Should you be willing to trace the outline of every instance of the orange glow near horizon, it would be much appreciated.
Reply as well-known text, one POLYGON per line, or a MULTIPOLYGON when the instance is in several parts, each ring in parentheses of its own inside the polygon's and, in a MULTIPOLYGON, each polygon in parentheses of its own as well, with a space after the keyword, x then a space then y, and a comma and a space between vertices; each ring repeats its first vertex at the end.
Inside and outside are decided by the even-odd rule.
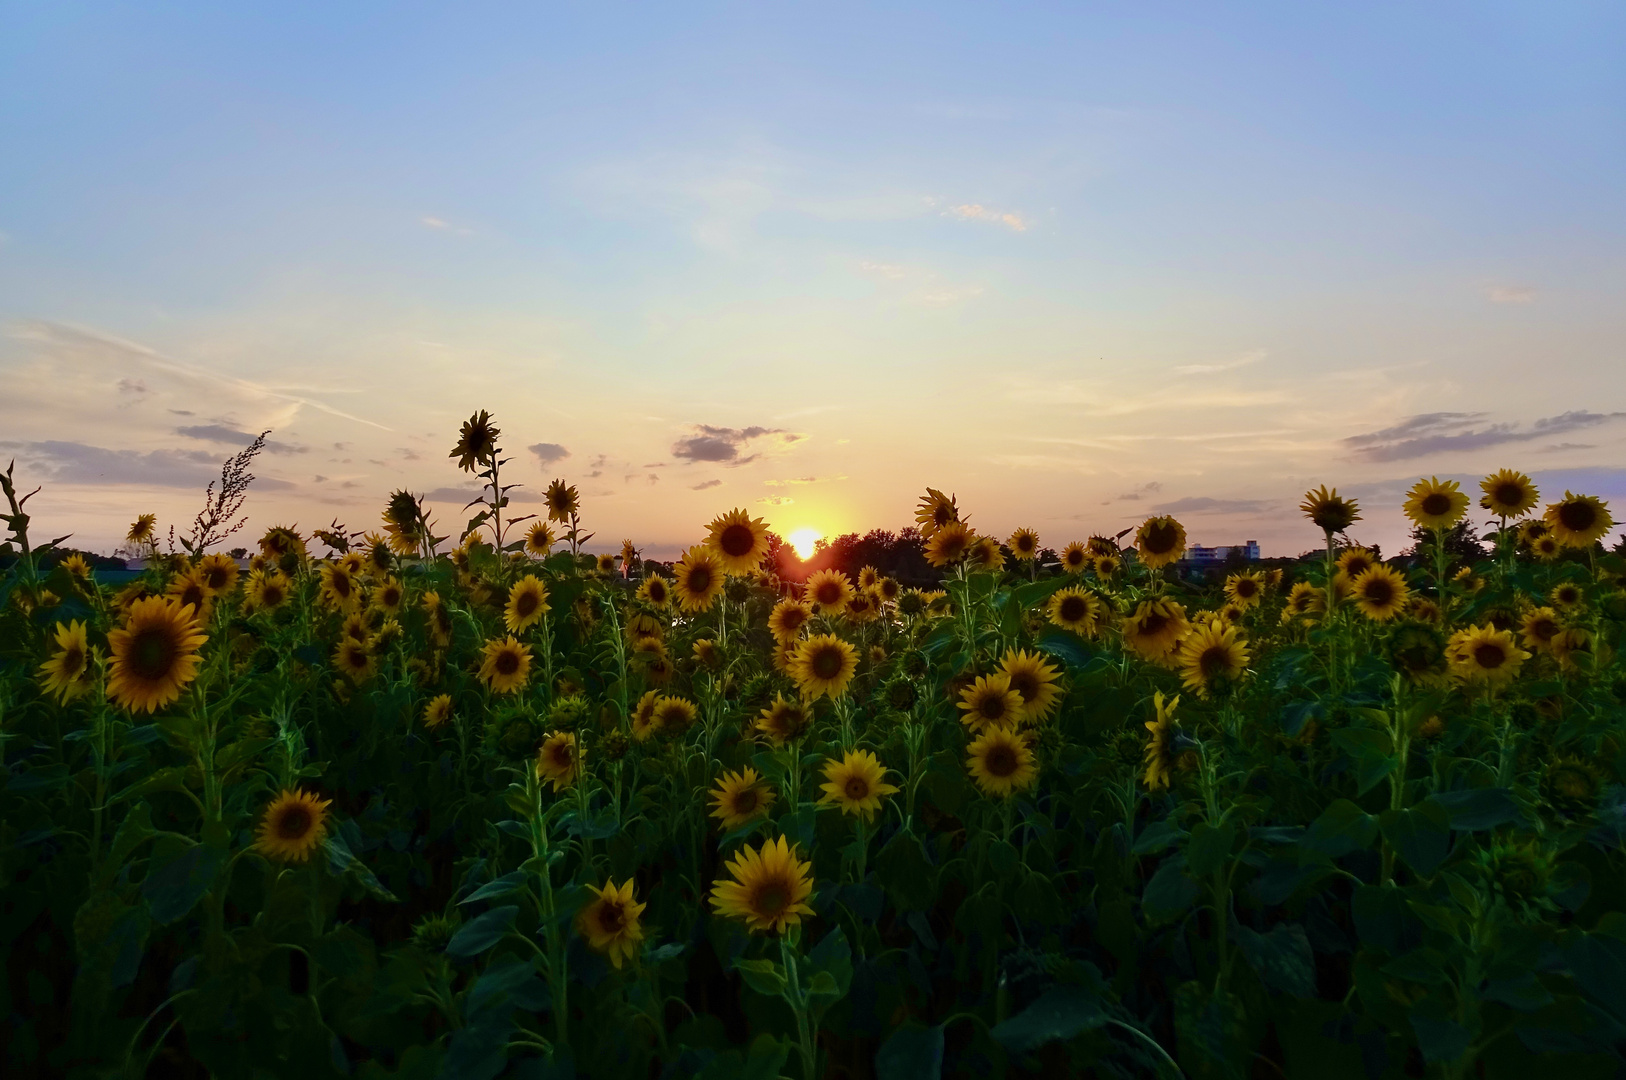
POLYGON ((786 539, 801 559, 805 560, 811 557, 814 552, 816 542, 823 538, 823 534, 814 528, 800 528, 790 533, 786 539))

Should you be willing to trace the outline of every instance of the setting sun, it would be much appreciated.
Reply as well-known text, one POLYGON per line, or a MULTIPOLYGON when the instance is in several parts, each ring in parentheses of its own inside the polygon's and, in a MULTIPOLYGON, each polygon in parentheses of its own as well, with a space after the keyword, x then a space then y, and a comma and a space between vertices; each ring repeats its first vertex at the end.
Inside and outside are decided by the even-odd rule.
POLYGON ((813 528, 801 528, 789 534, 788 541, 801 559, 807 559, 814 553, 816 543, 823 538, 823 534, 813 528))

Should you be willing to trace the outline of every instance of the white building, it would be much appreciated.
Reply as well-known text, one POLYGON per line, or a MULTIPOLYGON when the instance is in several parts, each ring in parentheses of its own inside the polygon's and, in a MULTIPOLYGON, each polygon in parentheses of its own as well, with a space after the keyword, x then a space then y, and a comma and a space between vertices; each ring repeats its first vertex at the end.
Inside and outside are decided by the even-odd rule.
POLYGON ((1240 545, 1209 547, 1194 544, 1187 546, 1184 557, 1186 561, 1195 566, 1201 567, 1221 565, 1235 554, 1248 561, 1257 561, 1260 557, 1260 548, 1257 540, 1248 540, 1240 545))

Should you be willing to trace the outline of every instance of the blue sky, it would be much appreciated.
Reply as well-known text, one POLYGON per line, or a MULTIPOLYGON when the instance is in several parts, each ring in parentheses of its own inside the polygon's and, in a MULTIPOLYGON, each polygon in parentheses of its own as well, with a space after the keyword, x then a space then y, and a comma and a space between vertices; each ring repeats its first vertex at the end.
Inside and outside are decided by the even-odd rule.
POLYGON ((478 406, 494 410, 526 484, 563 476, 583 489, 590 528, 673 552, 719 511, 746 505, 785 531, 902 525, 923 486, 955 491, 987 531, 1030 525, 1056 545, 1173 508, 1199 543, 1261 538, 1268 553, 1297 553, 1318 539, 1293 508, 1305 487, 1333 483, 1370 504, 1364 539, 1399 542, 1398 494, 1420 474, 1473 478, 1506 465, 1532 472, 1552 496, 1570 485, 1626 501, 1626 200, 1626 9, 1618 5, 622 5, 60 5, 11 6, 0 18, 0 406, 0 449, 46 487, 39 515, 104 548, 137 511, 190 520, 202 483, 244 430, 276 429, 250 504, 257 528, 278 521, 371 526, 392 487, 431 492, 454 518, 463 480, 445 457, 461 419, 478 406))

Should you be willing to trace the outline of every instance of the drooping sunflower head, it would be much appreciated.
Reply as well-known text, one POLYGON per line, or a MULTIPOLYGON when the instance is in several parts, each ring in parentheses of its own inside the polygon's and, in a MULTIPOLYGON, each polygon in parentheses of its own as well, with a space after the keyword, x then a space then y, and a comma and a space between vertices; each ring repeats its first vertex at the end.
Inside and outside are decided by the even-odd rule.
POLYGON ((1470 501, 1457 481, 1442 481, 1434 476, 1426 480, 1420 479, 1408 492, 1402 511, 1417 525, 1426 528, 1439 530, 1452 528, 1464 516, 1470 501))
POLYGON ((562 479, 554 479, 545 491, 545 501, 548 511, 548 520, 567 525, 579 511, 579 497, 576 487, 567 485, 562 479))
POLYGON ((245 589, 244 602, 245 610, 273 611, 286 602, 290 594, 290 583, 288 578, 275 567, 251 572, 245 589))
POLYGON ((1053 710, 1060 696, 1059 670, 1048 663, 1042 655, 1019 649, 1009 649, 1001 660, 1000 671, 1007 677, 1009 688, 1021 697, 1025 723, 1036 724, 1044 720, 1053 710))
POLYGON ((1440 631, 1431 626, 1414 622, 1409 622, 1397 627, 1389 639, 1387 652, 1391 665, 1412 682, 1421 685, 1439 685, 1447 673, 1446 639, 1440 631))
POLYGON ((830 760, 823 767, 825 782, 820 788, 824 793, 820 800, 821 805, 836 805, 842 812, 869 819, 880 808, 884 797, 898 792, 899 788, 885 782, 885 770, 873 753, 866 750, 847 751, 841 761, 830 760))
POLYGON ((1351 591, 1357 607, 1367 618, 1381 622, 1395 618, 1406 609, 1410 596, 1409 589, 1403 575, 1388 566, 1376 564, 1355 576, 1351 582, 1351 591))
POLYGON ((812 895, 811 863, 800 861, 797 850, 781 836, 755 849, 747 846, 725 865, 731 878, 715 880, 710 902, 720 915, 742 920, 752 932, 783 933, 790 927, 800 925, 802 917, 815 914, 806 902, 812 895))
POLYGON ((631 729, 634 739, 639 742, 644 742, 651 738, 658 730, 655 721, 655 713, 661 694, 659 690, 652 689, 645 692, 640 698, 632 710, 630 720, 631 729))
POLYGON ((720 820, 720 829, 728 832, 767 814, 777 796, 754 768, 746 767, 737 772, 725 772, 718 778, 717 785, 709 795, 713 805, 709 815, 720 820))
POLYGON ((1296 618, 1308 622, 1326 610, 1325 591, 1306 582, 1298 582, 1293 585, 1286 600, 1283 613, 1283 622, 1296 618))
POLYGON ((1603 778, 1598 768, 1576 756, 1571 755, 1558 758, 1548 765, 1542 777, 1541 790, 1546 801, 1561 815, 1567 818, 1582 817, 1591 812, 1596 805, 1603 787, 1603 778))
POLYGON ((1038 534, 1032 529, 1020 527, 1013 532, 1007 541, 1007 545, 1013 557, 1023 561, 1031 561, 1037 557, 1039 546, 1038 534))
POLYGON ((425 514, 420 500, 407 490, 395 490, 391 494, 381 515, 389 548, 397 555, 410 556, 418 552, 427 534, 425 514))
POLYGON ((511 634, 519 634, 537 622, 550 610, 546 586, 535 575, 527 574, 512 586, 504 610, 504 622, 511 634))
POLYGON ((624 538, 621 552, 618 557, 624 572, 629 576, 636 571, 639 561, 639 552, 630 538, 624 538))
POLYGON ((156 525, 156 514, 140 514, 131 525, 127 533, 126 542, 133 545, 144 545, 154 542, 156 525))
POLYGON ((1179 663, 1184 685, 1206 699, 1217 689, 1235 683, 1243 676, 1250 658, 1250 652, 1238 629, 1217 621, 1198 627, 1184 639, 1180 648, 1179 663))
POLYGON ((956 563, 965 557, 976 539, 975 534, 965 525, 957 521, 951 521, 934 532, 927 541, 925 553, 927 560, 933 567, 944 568, 956 563))
POLYGON ((1010 676, 1002 670, 988 675, 977 677, 973 683, 961 691, 958 706, 961 711, 960 721, 974 732, 980 732, 990 726, 1015 727, 1024 717, 1026 710, 1023 696, 1010 686, 1010 676))
POLYGON ((479 467, 491 465, 497 450, 497 442, 501 431, 493 425, 488 411, 480 410, 462 424, 459 439, 448 456, 459 459, 459 469, 474 473, 479 467))
POLYGON ((818 605, 818 609, 833 612, 840 612, 853 592, 853 586, 846 574, 838 570, 831 569, 814 572, 807 580, 803 598, 807 602, 818 605))
POLYGON ((1339 497, 1336 487, 1330 490, 1323 484, 1318 489, 1307 491, 1299 509, 1326 533, 1342 533, 1361 517, 1357 500, 1339 497))
POLYGON ((1161 690, 1154 694, 1154 719, 1144 724, 1150 735, 1143 753, 1144 770, 1143 781, 1149 790, 1168 789, 1174 770, 1176 757, 1174 743, 1177 727, 1174 714, 1179 702, 1179 696, 1166 700, 1161 690))
POLYGON ((1140 560, 1149 568, 1156 569, 1177 561, 1183 555, 1186 544, 1186 534, 1182 525, 1172 517, 1161 515, 1149 518, 1138 527, 1135 536, 1135 541, 1140 560))
POLYGON ((708 669, 715 670, 722 665, 722 652, 712 639, 696 639, 693 645, 693 656, 697 662, 708 669))
POLYGON ((1613 528, 1614 522, 1605 503, 1593 496, 1575 495, 1567 490, 1563 499, 1547 507, 1543 519, 1558 542, 1566 547, 1585 550, 1590 548, 1613 528))
POLYGON ((833 634, 822 634, 800 641, 796 646, 791 662, 791 675, 805 699, 814 700, 822 696, 841 697, 856 672, 856 652, 851 644, 833 634))
POLYGON ((799 700, 788 700, 777 694, 773 701, 762 710, 755 722, 755 729, 763 734, 774 747, 781 747, 798 739, 812 726, 811 710, 799 700))
POLYGON ((643 579, 637 592, 637 597, 657 610, 663 610, 669 605, 672 595, 669 582, 659 574, 651 573, 643 579))
POLYGON ((1529 658, 1530 654, 1517 646, 1510 632, 1496 629, 1494 625, 1487 623, 1482 626, 1470 627, 1453 634, 1448 644, 1448 655, 1455 673, 1466 681, 1494 686, 1504 684, 1515 678, 1523 661, 1529 658))
POLYGON ((1503 469, 1484 478, 1479 484, 1483 492, 1480 502, 1482 508, 1500 517, 1507 518, 1518 518, 1528 513, 1537 503, 1539 492, 1529 476, 1511 469, 1503 469))
POLYGON ((321 583, 320 598, 324 605, 338 612, 348 612, 358 606, 362 598, 360 586, 349 570, 341 564, 324 563, 318 568, 321 583))
POLYGON ((431 699, 426 705, 422 715, 422 722, 425 728, 431 730, 438 728, 450 720, 452 712, 452 700, 450 694, 441 694, 431 699))
POLYGON ((290 569, 285 561, 291 557, 296 558, 306 555, 306 544, 304 538, 292 527, 277 526, 269 529, 262 537, 259 543, 261 552, 271 559, 276 560, 283 569, 290 569))
POLYGON ((1550 651, 1562 669, 1572 673, 1580 667, 1577 658, 1592 660, 1595 641, 1593 631, 1583 626, 1569 626, 1551 640, 1550 651))
POLYGON ((672 696, 662 696, 656 703, 653 714, 653 723, 658 730, 679 735, 693 725, 698 716, 698 710, 694 702, 682 697, 672 696))
POLYGON ((979 537, 970 546, 965 557, 966 566, 970 569, 989 572, 994 572, 1003 568, 1005 559, 998 542, 991 537, 979 537))
POLYGON ((1133 613, 1126 617, 1121 626, 1122 635, 1125 646, 1151 662, 1166 665, 1172 661, 1179 644, 1190 629, 1183 605, 1164 598, 1153 598, 1142 601, 1133 613))
POLYGON ((634 901, 634 882, 630 878, 619 886, 611 877, 603 887, 586 886, 593 896, 578 912, 575 921, 577 931, 592 949, 607 956, 617 970, 624 962, 633 958, 644 936, 639 917, 647 905, 634 901))
POLYGON ((396 558, 390 547, 387 537, 375 532, 368 532, 363 539, 363 553, 366 563, 365 572, 376 578, 388 575, 395 565, 396 558))
POLYGON ((258 831, 255 848, 269 858, 284 862, 304 862, 323 842, 326 837, 329 800, 319 799, 315 794, 299 789, 285 789, 267 806, 258 831))
POLYGON ((507 694, 516 692, 528 684, 532 661, 531 648, 510 636, 503 639, 490 639, 482 647, 482 663, 478 673, 494 694, 507 694))
POLYGON ((673 591, 683 611, 693 613, 704 611, 710 608, 722 592, 726 581, 726 575, 719 557, 713 549, 705 545, 697 545, 688 550, 674 568, 675 579, 673 591))
POLYGON ((46 693, 56 695, 61 705, 88 692, 91 687, 92 657, 89 645, 86 625, 83 621, 75 620, 69 623, 58 622, 54 634, 56 649, 47 661, 39 666, 39 673, 44 681, 43 687, 46 693))
POLYGON ((976 785, 988 796, 1001 799, 1032 786, 1039 776, 1035 756, 1026 739, 1012 729, 1001 727, 988 727, 968 746, 967 769, 976 785))
POLYGON ((1093 557, 1083 542, 1074 541, 1065 548, 1061 555, 1060 560, 1063 571, 1072 574, 1082 573, 1092 562, 1093 557))
POLYGON ((1265 587, 1263 576, 1256 572, 1244 572, 1233 573, 1227 577, 1224 588, 1225 593, 1230 602, 1243 610, 1250 609, 1259 603, 1263 595, 1265 587))
POLYGON ((180 603, 193 609, 194 616, 200 624, 207 624, 213 608, 213 595, 207 588, 201 568, 195 567, 173 575, 165 593, 180 603))
POLYGON ((196 676, 200 660, 198 651, 207 639, 194 618, 194 609, 169 597, 151 597, 131 603, 124 625, 109 632, 108 641, 111 657, 108 672, 107 693, 115 702, 133 712, 153 712, 175 701, 196 676))
POLYGON ((586 752, 578 745, 575 732, 553 732, 548 734, 538 752, 535 766, 537 778, 550 783, 554 792, 570 787, 581 773, 586 752))
POLYGON ((929 539, 939 530, 950 523, 959 521, 959 513, 954 496, 946 495, 940 491, 928 487, 919 502, 915 516, 920 533, 923 538, 929 539))
POLYGON ((855 591, 848 599, 841 609, 841 613, 846 620, 856 625, 860 625, 875 621, 880 615, 880 605, 870 593, 863 591, 855 591))
POLYGON ((1047 603, 1046 614, 1050 622, 1085 637, 1093 637, 1098 633, 1105 608, 1099 597, 1087 588, 1074 587, 1060 590, 1052 595, 1047 603))

